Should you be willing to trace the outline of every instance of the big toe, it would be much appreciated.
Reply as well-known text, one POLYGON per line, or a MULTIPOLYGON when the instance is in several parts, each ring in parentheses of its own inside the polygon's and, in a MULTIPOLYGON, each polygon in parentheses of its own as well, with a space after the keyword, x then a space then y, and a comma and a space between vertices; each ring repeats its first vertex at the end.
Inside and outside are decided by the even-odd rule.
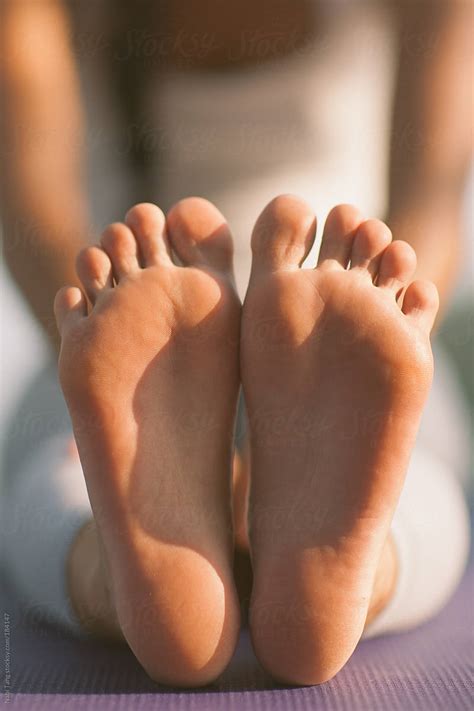
POLYGON ((167 216, 167 229, 171 247, 185 266, 205 266, 221 272, 232 272, 233 244, 230 229, 223 215, 211 202, 199 197, 190 197, 179 201, 170 210, 167 216))
POLYGON ((285 269, 299 267, 309 252, 314 241, 316 229, 316 219, 310 208, 303 200, 291 195, 282 195, 273 199, 265 208, 259 217, 255 225, 252 236, 252 250, 253 254, 252 271, 285 269))

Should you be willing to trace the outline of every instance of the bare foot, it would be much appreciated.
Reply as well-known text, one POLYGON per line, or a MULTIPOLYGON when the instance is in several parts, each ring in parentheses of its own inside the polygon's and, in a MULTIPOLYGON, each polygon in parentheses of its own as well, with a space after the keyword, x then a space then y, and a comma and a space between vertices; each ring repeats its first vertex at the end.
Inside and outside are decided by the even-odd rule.
POLYGON ((241 308, 233 285, 231 236, 222 215, 208 202, 194 198, 177 203, 166 219, 156 205, 140 204, 128 212, 125 223, 112 224, 103 234, 101 248, 89 247, 78 256, 77 271, 92 306, 88 312, 84 294, 72 286, 58 292, 55 308, 61 338, 60 379, 69 408, 109 580, 109 591, 121 632, 143 666, 156 681, 193 686, 210 682, 225 668, 233 652, 239 629, 238 602, 232 576, 231 469, 232 437, 239 381, 238 349, 241 308), (170 257, 169 242, 184 266, 175 266, 170 257))
POLYGON ((260 661, 276 678, 290 683, 315 684, 331 678, 346 662, 360 638, 366 621, 379 561, 386 557, 390 523, 398 500, 421 414, 432 378, 432 359, 429 336, 438 305, 437 291, 431 282, 410 282, 417 258, 408 243, 391 241, 390 230, 378 220, 363 221, 356 208, 337 206, 327 218, 318 267, 313 270, 299 268, 314 239, 315 221, 308 207, 295 197, 283 196, 272 201, 259 218, 252 237, 253 265, 249 288, 244 305, 241 341, 241 372, 250 422, 252 469, 250 511, 250 535, 254 574, 250 619, 253 642, 260 661), (406 286, 401 309, 396 298, 406 286))

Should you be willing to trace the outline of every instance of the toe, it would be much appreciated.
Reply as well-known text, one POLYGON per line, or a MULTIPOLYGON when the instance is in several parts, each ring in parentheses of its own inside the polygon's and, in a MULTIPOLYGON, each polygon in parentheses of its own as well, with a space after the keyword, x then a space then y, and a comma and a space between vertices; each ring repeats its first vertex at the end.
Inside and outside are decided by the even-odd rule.
POLYGON ((134 206, 127 213, 125 221, 128 226, 133 232, 138 243, 144 267, 162 263, 171 264, 169 247, 166 234, 165 221, 165 217, 160 208, 153 204, 149 203, 142 203, 134 206))
POLYGON ((378 272, 377 285, 382 288, 389 288, 397 297, 412 277, 416 268, 416 254, 413 248, 407 243, 403 241, 393 241, 384 251, 381 258, 378 272))
POLYGON ((301 265, 308 254, 313 244, 316 230, 316 218, 307 204, 297 197, 290 195, 281 195, 272 200, 265 208, 259 217, 254 228, 251 241, 253 255, 252 270, 272 270, 288 268, 296 268, 301 265))
POLYGON ((75 287, 64 287, 57 292, 54 303, 54 311, 58 329, 61 335, 65 327, 76 322, 87 315, 87 305, 85 297, 79 288, 75 287))
POLYGON ((387 226, 382 221, 375 219, 363 221, 356 231, 352 248, 351 257, 351 269, 356 269, 361 271, 370 276, 372 280, 376 277, 382 254, 391 242, 392 238, 391 232, 387 226))
POLYGON ((326 220, 318 261, 318 267, 323 269, 346 268, 349 264, 353 241, 357 229, 363 220, 362 216, 359 210, 353 206, 349 205, 339 205, 331 210, 326 220))
POLYGON ((76 269, 78 276, 91 303, 95 303, 97 297, 102 290, 112 286, 112 266, 109 258, 103 250, 95 246, 83 249, 79 254, 76 260, 76 269))
POLYGON ((167 216, 167 230, 172 248, 184 265, 203 265, 222 272, 228 272, 232 270, 233 245, 229 227, 224 217, 214 205, 205 199, 197 197, 190 197, 180 201, 173 206, 167 216))
POLYGON ((114 277, 119 280, 128 274, 139 269, 137 249, 137 243, 133 233, 124 223, 113 223, 106 228, 102 235, 101 244, 104 250, 108 255, 112 263, 114 277))
POLYGON ((402 309, 403 313, 415 320, 422 328, 428 332, 432 329, 439 306, 439 299, 438 292, 435 285, 431 282, 427 280, 417 280, 410 284, 405 292, 402 309))

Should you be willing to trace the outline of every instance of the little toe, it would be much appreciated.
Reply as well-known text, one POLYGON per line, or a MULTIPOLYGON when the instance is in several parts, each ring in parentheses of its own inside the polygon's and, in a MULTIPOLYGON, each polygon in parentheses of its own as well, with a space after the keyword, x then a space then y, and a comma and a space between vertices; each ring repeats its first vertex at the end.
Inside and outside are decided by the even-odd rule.
POLYGON ((433 326, 439 306, 439 296, 436 286, 431 282, 427 280, 416 280, 409 285, 405 293, 402 308, 403 313, 417 322, 419 326, 429 333, 433 326))
POLYGON ((353 243, 351 255, 351 269, 356 269, 368 275, 373 281, 376 277, 381 257, 384 251, 392 241, 392 235, 390 230, 382 221, 375 219, 371 219, 365 221, 357 228, 353 243))
POLYGON ((265 208, 258 218, 253 231, 251 243, 253 256, 252 271, 261 270, 295 269, 300 266, 308 254, 314 242, 316 230, 316 218, 308 205, 302 200, 292 195, 280 195, 272 200, 265 208))
POLYGON ((101 242, 102 247, 109 257, 112 263, 114 277, 118 281, 128 274, 139 270, 137 243, 134 235, 128 226, 122 223, 113 223, 104 230, 102 235, 101 242))
POLYGON ((401 291, 411 279, 415 271, 417 262, 415 250, 406 242, 397 240, 388 245, 381 257, 378 273, 377 282, 377 286, 391 290, 398 297, 401 291))
POLYGON ((77 274, 91 303, 94 304, 101 290, 112 287, 112 266, 108 255, 100 248, 93 246, 84 249, 79 253, 76 262, 76 268, 77 274))
POLYGON ((166 234, 166 225, 165 216, 158 206, 150 203, 141 203, 132 207, 126 214, 125 221, 128 226, 133 232, 138 243, 144 267, 163 263, 170 264, 171 260, 169 246, 166 234))
POLYGON ((87 315, 87 303, 83 294, 79 288, 75 287, 63 287, 57 293, 54 302, 54 312, 59 333, 62 335, 64 329, 87 315))
POLYGON ((196 266, 203 265, 221 272, 232 272, 233 244, 230 229, 223 215, 211 202, 199 197, 191 197, 181 200, 172 207, 167 215, 167 229, 172 248, 183 264, 196 266))
POLYGON ((356 207, 342 204, 335 207, 330 211, 326 220, 318 261, 318 268, 325 269, 341 268, 346 269, 349 263, 351 254, 352 246, 356 231, 363 220, 362 215, 356 207))

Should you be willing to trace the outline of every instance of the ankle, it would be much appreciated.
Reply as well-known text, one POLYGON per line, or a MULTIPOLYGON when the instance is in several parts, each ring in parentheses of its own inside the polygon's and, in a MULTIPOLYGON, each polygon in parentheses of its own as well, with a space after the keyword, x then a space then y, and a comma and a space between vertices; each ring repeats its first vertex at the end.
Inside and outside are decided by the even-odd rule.
POLYGON ((390 533, 385 543, 380 560, 378 565, 366 620, 365 627, 367 627, 386 607, 392 598, 395 590, 398 576, 398 560, 395 545, 392 537, 390 533))
POLYGON ((92 519, 80 529, 71 545, 66 566, 67 583, 73 609, 81 625, 86 632, 99 636, 111 637, 117 639, 122 637, 111 595, 107 587, 105 573, 100 548, 100 543, 96 528, 95 523, 92 519))

